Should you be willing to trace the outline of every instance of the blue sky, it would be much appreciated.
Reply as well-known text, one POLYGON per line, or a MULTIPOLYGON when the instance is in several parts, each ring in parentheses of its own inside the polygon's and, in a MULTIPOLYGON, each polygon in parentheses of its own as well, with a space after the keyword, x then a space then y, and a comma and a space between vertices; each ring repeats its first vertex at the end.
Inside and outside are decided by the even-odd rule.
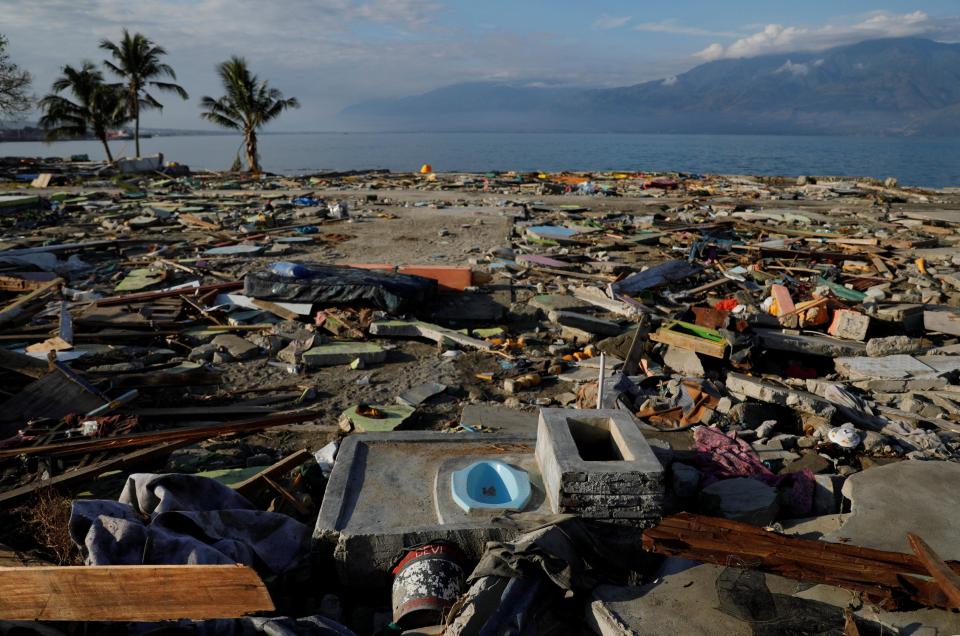
POLYGON ((627 85, 677 75, 703 62, 723 58, 817 49, 880 37, 920 36, 943 41, 960 41, 960 3, 954 0, 916 2, 847 0, 843 1, 676 0, 669 2, 503 0, 23 0, 0 0, 0 31, 9 37, 12 58, 34 74, 36 93, 45 93, 62 64, 104 58, 96 43, 101 37, 118 38, 123 27, 142 32, 170 50, 169 60, 192 97, 186 103, 167 95, 164 110, 146 115, 144 126, 204 129, 197 104, 201 95, 218 95, 214 64, 236 53, 247 56, 255 70, 288 95, 298 96, 304 107, 279 120, 273 130, 327 130, 337 128, 332 116, 344 106, 370 98, 409 95, 456 82, 495 80, 599 86, 627 85))

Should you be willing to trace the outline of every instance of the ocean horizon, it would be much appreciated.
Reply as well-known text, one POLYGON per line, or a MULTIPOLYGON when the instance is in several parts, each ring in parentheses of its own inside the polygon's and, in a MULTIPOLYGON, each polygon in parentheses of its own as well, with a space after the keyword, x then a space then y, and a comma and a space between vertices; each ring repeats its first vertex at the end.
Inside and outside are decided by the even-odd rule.
MULTIPOLYGON (((396 172, 413 172, 426 162, 441 172, 536 171, 630 171, 799 176, 895 177, 903 185, 940 188, 960 186, 960 138, 819 136, 807 135, 743 135, 543 132, 517 133, 461 132, 334 132, 290 133, 280 132, 260 135, 260 152, 264 170, 280 174, 298 175, 331 170, 385 169, 396 172)), ((150 137, 141 140, 142 154, 150 155, 163 152, 165 160, 186 164, 194 170, 228 170, 243 143, 240 135, 198 134, 150 137)), ((94 160, 105 158, 101 144, 93 139, 76 141, 0 143, 0 156, 59 157, 85 153, 94 160)), ((111 149, 116 157, 133 154, 133 140, 112 141, 111 149)))

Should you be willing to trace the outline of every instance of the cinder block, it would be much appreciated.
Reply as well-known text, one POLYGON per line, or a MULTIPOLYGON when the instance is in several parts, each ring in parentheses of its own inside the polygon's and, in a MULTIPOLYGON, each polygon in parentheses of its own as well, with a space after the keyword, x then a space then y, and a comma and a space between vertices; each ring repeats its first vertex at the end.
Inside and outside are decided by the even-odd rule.
POLYGON ((664 483, 662 466, 629 414, 619 410, 541 409, 538 429, 536 455, 553 512, 577 514, 584 517, 599 519, 621 518, 654 521, 661 515, 664 483))
POLYGON ((835 311, 832 323, 827 330, 829 334, 839 338, 845 338, 853 340, 864 341, 866 337, 870 324, 870 320, 869 316, 850 310, 841 309, 835 311))

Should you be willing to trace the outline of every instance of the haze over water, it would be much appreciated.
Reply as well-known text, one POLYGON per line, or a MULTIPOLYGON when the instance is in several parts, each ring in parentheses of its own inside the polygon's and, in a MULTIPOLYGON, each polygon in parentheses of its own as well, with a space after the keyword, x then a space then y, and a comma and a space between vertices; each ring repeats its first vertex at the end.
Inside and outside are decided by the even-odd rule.
MULTIPOLYGON (((326 170, 353 170, 381 168, 399 172, 415 171, 424 163, 431 163, 435 170, 481 172, 496 170, 545 171, 576 170, 674 171, 701 173, 777 175, 845 175, 881 178, 896 177, 901 184, 931 187, 960 187, 960 138, 934 138, 744 135, 669 135, 614 133, 333 133, 265 134, 259 138, 264 170, 281 174, 300 174, 326 170)), ((142 140, 142 154, 164 153, 165 160, 187 164, 193 169, 228 170, 243 140, 238 136, 202 136, 153 137, 142 140)), ((40 142, 0 142, 0 156, 63 156, 86 153, 93 160, 103 159, 102 145, 95 141, 67 141, 48 144, 40 142)), ((133 155, 133 141, 118 141, 111 144, 115 156, 133 155)))

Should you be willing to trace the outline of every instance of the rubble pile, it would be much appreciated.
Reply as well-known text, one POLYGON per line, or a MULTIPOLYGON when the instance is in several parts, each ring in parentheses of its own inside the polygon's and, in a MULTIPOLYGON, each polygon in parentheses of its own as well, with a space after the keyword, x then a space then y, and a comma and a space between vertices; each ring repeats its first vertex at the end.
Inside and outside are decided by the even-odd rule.
POLYGON ((109 622, 182 620, 181 627, 302 633, 572 633, 710 633, 797 633, 800 615, 820 633, 953 633, 960 629, 960 550, 955 528, 960 506, 952 480, 960 468, 960 191, 913 189, 871 180, 628 173, 397 174, 377 171, 283 177, 193 173, 178 165, 133 175, 108 174, 79 161, 23 161, 0 164, 0 393, 0 566, 0 619, 109 622), (115 602, 89 609, 112 585, 94 574, 122 566, 142 567, 115 602), (169 595, 195 574, 208 591, 203 599, 169 595), (203 569, 239 563, 233 572, 203 569))

